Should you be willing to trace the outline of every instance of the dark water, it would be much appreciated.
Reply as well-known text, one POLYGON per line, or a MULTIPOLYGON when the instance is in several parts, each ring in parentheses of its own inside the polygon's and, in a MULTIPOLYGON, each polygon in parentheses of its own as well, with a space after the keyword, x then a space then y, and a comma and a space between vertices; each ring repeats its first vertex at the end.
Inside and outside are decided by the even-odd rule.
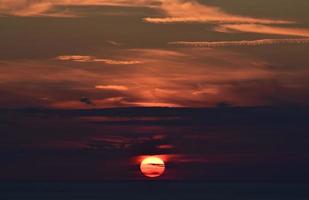
POLYGON ((70 200, 76 199, 85 200, 100 199, 104 200, 117 199, 191 199, 216 200, 302 200, 309 200, 309 184, 294 184, 272 183, 221 183, 193 182, 172 182, 166 181, 162 182, 146 181, 139 181, 137 182, 63 182, 2 182, 0 185, 0 199, 7 200, 27 199, 36 200, 70 200))

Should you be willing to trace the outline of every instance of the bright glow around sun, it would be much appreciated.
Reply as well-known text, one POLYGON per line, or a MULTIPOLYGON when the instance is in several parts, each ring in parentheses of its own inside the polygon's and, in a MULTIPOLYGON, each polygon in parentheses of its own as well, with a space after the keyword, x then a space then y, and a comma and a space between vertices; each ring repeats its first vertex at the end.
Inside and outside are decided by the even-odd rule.
POLYGON ((148 156, 150 157, 147 157, 143 160, 142 161, 140 165, 140 169, 143 174, 147 177, 153 178, 161 176, 164 173, 165 169, 165 164, 163 160, 161 158, 153 156, 148 156))

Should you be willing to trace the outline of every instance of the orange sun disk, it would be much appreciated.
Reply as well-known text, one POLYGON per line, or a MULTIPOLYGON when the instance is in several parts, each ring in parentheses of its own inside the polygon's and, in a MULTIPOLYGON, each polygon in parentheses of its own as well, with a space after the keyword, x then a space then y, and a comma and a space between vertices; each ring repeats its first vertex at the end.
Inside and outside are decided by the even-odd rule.
POLYGON ((165 169, 165 164, 163 160, 157 157, 153 156, 149 156, 142 160, 141 164, 140 165, 140 169, 143 174, 147 177, 153 178, 161 176, 164 173, 165 169))

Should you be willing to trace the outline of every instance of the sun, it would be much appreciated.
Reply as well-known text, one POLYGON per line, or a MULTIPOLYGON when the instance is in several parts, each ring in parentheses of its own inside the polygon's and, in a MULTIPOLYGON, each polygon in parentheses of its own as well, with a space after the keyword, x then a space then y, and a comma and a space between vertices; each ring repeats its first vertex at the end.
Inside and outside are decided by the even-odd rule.
POLYGON ((160 158, 155 156, 149 156, 142 160, 142 161, 140 165, 140 169, 143 174, 147 177, 153 178, 161 176, 164 173, 165 169, 165 165, 164 161, 160 158))

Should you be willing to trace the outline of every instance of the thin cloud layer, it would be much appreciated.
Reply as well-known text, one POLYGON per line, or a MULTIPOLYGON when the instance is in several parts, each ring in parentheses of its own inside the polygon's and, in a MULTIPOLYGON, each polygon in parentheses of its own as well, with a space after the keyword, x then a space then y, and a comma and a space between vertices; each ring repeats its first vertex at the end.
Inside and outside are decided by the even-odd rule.
POLYGON ((64 56, 59 56, 55 59, 63 61, 83 62, 97 62, 112 65, 130 65, 139 64, 143 63, 141 61, 133 60, 117 60, 109 59, 97 58, 93 56, 74 55, 73 55, 62 55, 64 56))
POLYGON ((155 106, 172 107, 186 106, 193 107, 212 106, 224 101, 234 105, 245 105, 268 104, 271 98, 260 98, 263 94, 268 95, 268 80, 273 77, 273 72, 264 67, 255 65, 261 60, 242 56, 244 55, 219 50, 186 48, 175 51, 160 49, 139 49, 120 51, 118 57, 143 59, 144 65, 125 67, 113 67, 93 65, 89 65, 90 56, 69 56, 58 58, 63 61, 56 63, 50 59, 44 62, 20 62, 8 63, 0 69, 0 79, 5 82, 1 86, 3 93, 10 92, 11 100, 4 105, 40 105, 48 107, 65 108, 87 108, 88 106, 101 107, 155 106), (84 97, 90 99, 93 104, 87 104, 79 100, 84 97), (256 87, 254 94, 249 93, 256 87), (247 87, 243 88, 242 81, 247 87), (20 86, 20 82, 25 83, 20 86), (49 99, 43 101, 42 98, 49 99))
MULTIPOLYGON (((299 36, 308 37, 309 33, 308 29, 274 27, 264 25, 285 24, 291 24, 296 22, 290 20, 270 19, 243 16, 235 14, 228 13, 218 7, 211 6, 194 1, 168 0, 135 0, 131 1, 125 0, 56 0, 0 0, 0 15, 31 16, 67 17, 76 17, 79 15, 66 10, 59 10, 57 12, 54 8, 58 6, 97 6, 142 7, 146 7, 154 9, 165 16, 161 17, 148 17, 144 18, 144 21, 150 23, 205 23, 222 24, 215 28, 215 31, 229 33, 237 31, 243 32, 269 34, 299 36)), ((103 62, 114 64, 113 60, 103 60, 103 62)), ((112 41, 110 44, 119 46, 119 44, 112 41)))
POLYGON ((257 33, 262 34, 281 35, 294 36, 309 37, 309 29, 307 28, 299 28, 281 27, 277 27, 264 25, 254 24, 224 24, 226 25, 221 25, 216 28, 215 30, 219 32, 224 32, 229 33, 237 31, 240 32, 257 33))
POLYGON ((147 17, 143 20, 150 23, 175 23, 184 22, 188 23, 191 22, 214 23, 243 23, 266 24, 285 24, 292 23, 292 21, 257 18, 243 16, 228 13, 217 7, 202 4, 196 1, 168 0, 0 0, 0 15, 31 16, 69 17, 76 17, 77 15, 73 13, 67 13, 64 11, 51 11, 58 6, 108 6, 131 7, 146 7, 158 10, 166 16, 162 17, 147 17))
POLYGON ((248 17, 226 13, 226 12, 217 7, 205 5, 199 3, 195 1, 188 1, 173 0, 169 1, 163 1, 160 7, 167 17, 150 17, 143 19, 147 22, 152 23, 190 23, 194 22, 203 23, 245 23, 266 24, 285 24, 292 23, 291 21, 256 18, 248 17))
MULTIPOLYGON (((238 3, 228 12, 222 9, 227 5, 217 3, 218 7, 210 6, 204 1, 159 0, 131 1, 58 0, 52 1, 8 1, 0 0, 2 6, 19 15, 33 5, 39 6, 41 11, 25 14, 25 16, 45 15, 64 10, 82 13, 89 17, 75 19, 23 18, 7 17, 3 19, 5 28, 1 36, 3 43, 0 79, 3 96, 9 96, 3 101, 3 105, 45 106, 78 108, 82 106, 106 107, 125 106, 187 106, 194 107, 215 106, 219 103, 241 106, 262 105, 285 102, 299 104, 307 104, 307 79, 303 77, 308 74, 306 66, 307 62, 306 51, 309 45, 291 45, 287 48, 276 48, 271 45, 298 44, 308 44, 309 36, 307 28, 296 28, 296 24, 281 19, 296 19, 289 15, 266 19, 240 15, 237 8, 238 3), (167 23, 182 22, 176 25, 156 25, 144 23, 141 19, 148 16, 154 16, 144 20, 154 20, 158 17, 167 23), (136 12, 140 14, 128 17, 100 15, 100 12, 115 12, 136 12), (258 34, 267 34, 297 36, 272 39, 255 39, 258 34), (218 47, 228 47, 231 46, 237 47, 248 46, 265 46, 257 49, 239 48, 234 51, 230 49, 214 49, 218 47), (29 28, 21 32, 15 27, 19 26, 19 19, 29 28), (90 99, 93 105, 79 100, 84 97, 90 99), (116 7, 100 8, 95 6, 112 5, 116 7), (212 31, 214 27, 224 33, 216 33, 212 31), (184 25, 183 23, 202 23, 198 25, 184 25), (70 9, 69 5, 78 5, 78 8, 70 9), (136 6, 129 9, 120 6, 136 6), (204 23, 212 24, 204 28, 204 23), (211 47, 197 49, 193 47, 211 47), (95 12, 88 16, 90 10, 95 12), (96 5, 89 9, 88 5, 96 5), (170 46, 165 45, 170 41, 170 46)), ((262 13, 252 13, 252 16, 262 16, 262 13)))
POLYGON ((297 23, 294 21, 288 20, 270 19, 258 18, 242 16, 235 14, 231 14, 224 11, 218 7, 211 6, 204 4, 199 3, 195 1, 184 1, 174 0, 172 1, 163 1, 160 8, 166 16, 162 17, 152 17, 144 18, 144 21, 151 23, 161 23, 165 24, 170 23, 211 23, 217 25, 214 30, 218 32, 232 33, 237 32, 243 32, 263 34, 284 35, 292 36, 309 37, 309 29, 303 28, 288 27, 284 27, 272 26, 282 24, 287 25, 297 23))
POLYGON ((309 43, 309 39, 305 38, 303 39, 268 39, 252 40, 232 41, 214 41, 216 42, 210 41, 197 41, 193 42, 189 41, 183 41, 169 42, 169 44, 174 45, 184 46, 193 47, 202 47, 213 48, 220 47, 239 46, 262 46, 266 45, 285 44, 307 44, 309 43))
POLYGON ((123 85, 98 85, 94 87, 97 89, 106 90, 110 90, 123 91, 127 91, 128 89, 129 88, 123 85))
POLYGON ((65 13, 61 12, 49 13, 52 9, 58 6, 114 6, 137 7, 156 7, 160 0, 0 0, 0 15, 30 16, 39 16, 62 17, 74 17, 75 15, 71 13, 65 13))

